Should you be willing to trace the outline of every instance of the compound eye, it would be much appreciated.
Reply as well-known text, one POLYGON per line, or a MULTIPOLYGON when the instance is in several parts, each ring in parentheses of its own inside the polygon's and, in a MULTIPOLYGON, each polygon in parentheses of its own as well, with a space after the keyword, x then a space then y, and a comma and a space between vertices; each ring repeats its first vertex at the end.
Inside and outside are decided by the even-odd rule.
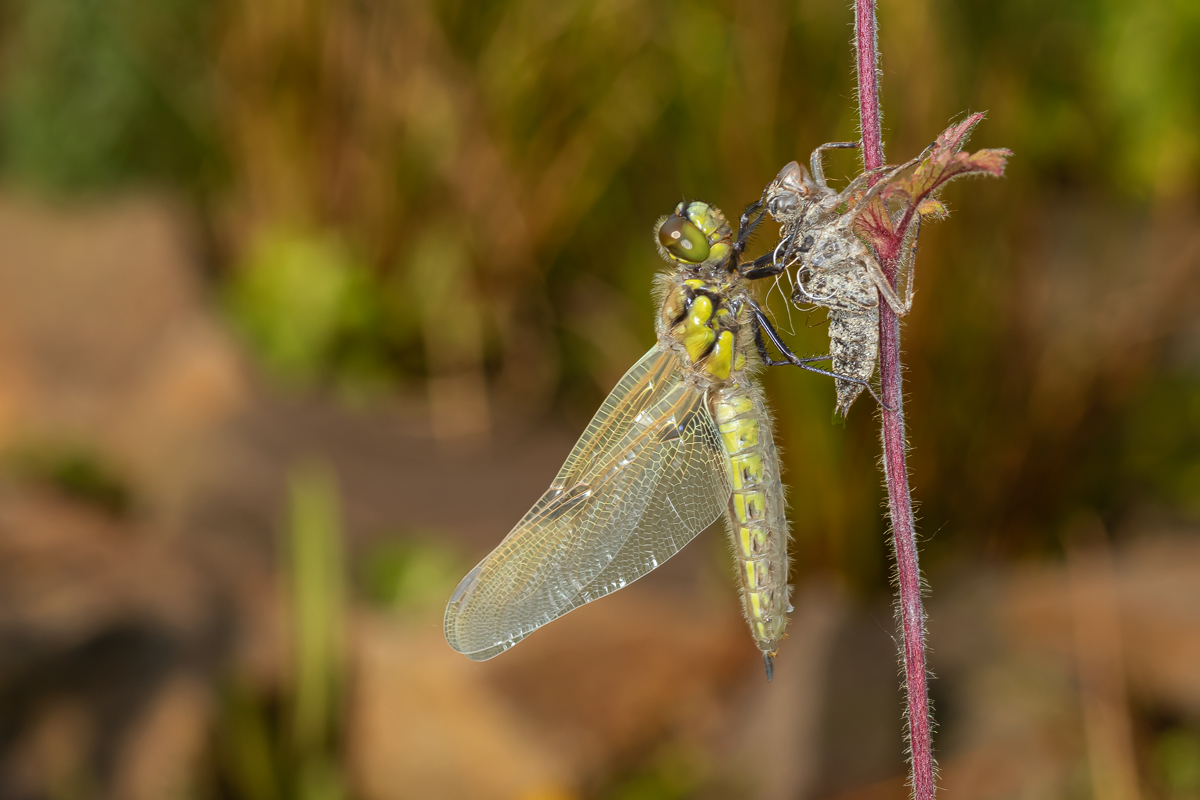
POLYGON ((658 232, 659 243, 673 256, 681 261, 696 264, 703 262, 709 255, 710 247, 706 236, 696 225, 678 214, 672 214, 661 225, 658 232))
POLYGON ((797 210, 800 203, 799 198, 796 194, 788 192, 786 193, 781 192, 769 198, 767 203, 768 211, 772 217, 777 220, 783 216, 788 216, 794 214, 797 210))

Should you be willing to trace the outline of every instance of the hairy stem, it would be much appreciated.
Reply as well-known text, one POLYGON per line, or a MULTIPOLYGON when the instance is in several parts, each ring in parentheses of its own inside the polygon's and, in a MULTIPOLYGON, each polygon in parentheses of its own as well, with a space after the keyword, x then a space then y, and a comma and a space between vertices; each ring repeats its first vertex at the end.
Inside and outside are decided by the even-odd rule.
MULTIPOLYGON (((888 304, 880 301, 880 370, 884 407, 881 411, 883 463, 899 586, 899 614, 902 631, 908 729, 912 772, 911 781, 915 800, 933 800, 935 793, 931 744, 931 717, 928 700, 921 584, 906 460, 906 442, 904 422, 899 320, 888 304)), ((878 52, 874 0, 855 0, 855 33, 863 159, 866 170, 883 166, 883 156, 877 68, 878 52)), ((901 244, 898 240, 887 252, 880 252, 886 277, 895 285, 897 264, 901 244)))
POLYGON ((855 35, 858 83, 858 93, 864 165, 867 170, 883 166, 883 156, 878 81, 878 48, 874 0, 855 0, 855 35))

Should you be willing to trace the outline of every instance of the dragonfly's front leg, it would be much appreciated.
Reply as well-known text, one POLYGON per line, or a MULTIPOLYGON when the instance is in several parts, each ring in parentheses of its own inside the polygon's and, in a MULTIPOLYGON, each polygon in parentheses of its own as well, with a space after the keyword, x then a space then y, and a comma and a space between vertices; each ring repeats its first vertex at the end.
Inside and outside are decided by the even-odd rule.
POLYGON ((735 270, 739 268, 740 257, 751 237, 766 214, 761 199, 749 205, 741 216, 739 222, 738 237, 733 246, 733 265, 735 270))
POLYGON ((740 273, 743 278, 753 280, 777 276, 783 273, 787 267, 787 262, 776 259, 776 251, 772 251, 740 267, 740 273))
POLYGON ((805 235, 798 246, 794 246, 794 241, 800 234, 795 233, 782 239, 771 252, 763 255, 748 264, 740 271, 743 278, 753 280, 776 276, 784 272, 794 261, 793 255, 807 253, 813 245, 814 240, 811 235, 805 235), (779 257, 781 249, 784 255, 783 259, 779 257))

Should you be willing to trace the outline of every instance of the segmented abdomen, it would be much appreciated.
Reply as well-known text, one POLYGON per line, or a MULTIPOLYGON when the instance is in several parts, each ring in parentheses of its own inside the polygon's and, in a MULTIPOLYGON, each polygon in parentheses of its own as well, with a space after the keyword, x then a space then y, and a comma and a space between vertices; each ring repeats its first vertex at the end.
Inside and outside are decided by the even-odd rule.
POLYGON ((765 655, 773 656, 785 633, 789 600, 787 548, 788 534, 779 463, 772 432, 770 417, 759 386, 743 378, 713 392, 709 404, 731 466, 733 490, 727 513, 730 534, 735 550, 745 612, 754 640, 765 655))
POLYGON ((836 379, 837 411, 844 416, 873 375, 878 354, 878 293, 866 269, 860 264, 845 264, 834 266, 825 265, 826 271, 813 271, 803 276, 797 286, 798 300, 829 308, 828 329, 833 372, 859 380, 859 382, 836 379))
POLYGON ((857 310, 830 310, 828 326, 832 359, 831 369, 834 373, 858 379, 862 384, 840 379, 835 380, 837 395, 837 411, 844 417, 854 401, 872 378, 878 354, 878 307, 857 310))

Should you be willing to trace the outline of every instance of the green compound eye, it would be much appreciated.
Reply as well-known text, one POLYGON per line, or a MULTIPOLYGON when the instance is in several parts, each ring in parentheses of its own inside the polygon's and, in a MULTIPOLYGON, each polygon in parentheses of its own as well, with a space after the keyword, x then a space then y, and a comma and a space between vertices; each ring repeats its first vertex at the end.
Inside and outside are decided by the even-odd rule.
POLYGON ((678 214, 671 214, 660 227, 658 233, 659 242, 671 255, 680 260, 690 263, 700 263, 709 257, 710 249, 707 237, 696 225, 678 214))

